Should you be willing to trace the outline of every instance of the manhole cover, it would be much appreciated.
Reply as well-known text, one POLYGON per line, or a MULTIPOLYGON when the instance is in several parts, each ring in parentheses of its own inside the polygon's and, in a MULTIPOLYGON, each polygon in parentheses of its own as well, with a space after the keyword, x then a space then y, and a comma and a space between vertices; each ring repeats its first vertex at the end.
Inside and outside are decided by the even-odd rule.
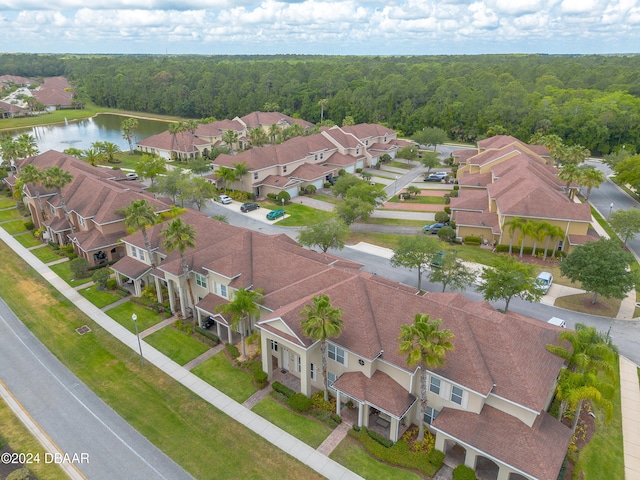
POLYGON ((86 325, 84 325, 76 329, 77 333, 81 335, 83 335, 86 333, 91 331, 91 329, 86 325))

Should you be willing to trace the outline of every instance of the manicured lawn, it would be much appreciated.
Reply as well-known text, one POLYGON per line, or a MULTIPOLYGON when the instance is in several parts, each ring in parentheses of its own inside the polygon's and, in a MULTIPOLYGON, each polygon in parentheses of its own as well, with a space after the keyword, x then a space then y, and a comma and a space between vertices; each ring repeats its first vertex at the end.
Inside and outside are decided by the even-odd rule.
POLYGON ((337 204, 341 202, 342 200, 332 195, 319 194, 315 194, 310 197, 311 198, 323 201, 328 203, 337 204))
POLYGON ((591 292, 581 294, 571 295, 557 298, 554 305, 558 307, 565 308, 574 311, 596 315, 610 317, 616 317, 621 303, 621 299, 606 298, 598 294, 598 302, 594 305, 591 304, 594 294, 591 292))
POLYGON ((22 245, 26 248, 33 247, 39 245, 44 245, 41 241, 34 237, 31 231, 23 234, 17 235, 14 238, 22 245))
POLYGON ((137 324, 139 332, 143 331, 158 323, 164 319, 160 314, 150 309, 138 304, 128 301, 106 311, 106 314, 112 318, 133 333, 135 333, 135 327, 131 316, 135 313, 137 317, 137 324))
MULTIPOLYGON (((584 470, 584 478, 589 479, 621 480, 625 479, 624 464, 621 407, 620 392, 620 387, 618 383, 613 401, 613 416, 610 422, 606 424, 604 412, 594 405, 596 431, 590 442, 581 450, 574 472, 574 478, 578 478, 576 473, 584 470)), ((619 364, 616 369, 619 373, 619 364)))
POLYGON ((1 198, 0 201, 0 209, 3 209, 12 207, 16 207, 16 200, 12 198, 1 198))
POLYGON ((184 468, 196 479, 237 478, 270 479, 277 470, 279 479, 321 479, 321 476, 225 415, 158 369, 147 363, 141 368, 138 354, 115 339, 77 309, 4 245, 0 241, 0 256, 3 260, 3 273, 0 277, 0 290, 12 310, 45 345, 55 355, 91 389, 130 424, 184 468), (75 328, 85 324, 93 330, 81 337, 75 332, 75 328))
POLYGON ((366 479, 405 480, 416 480, 424 478, 410 471, 390 466, 376 460, 365 451, 355 439, 347 436, 330 455, 329 457, 366 479))
POLYGON ((22 220, 16 220, 1 224, 0 226, 6 230, 9 234, 14 235, 19 234, 17 233, 27 232, 25 225, 26 218, 22 220))
POLYGON ((70 285, 75 287, 76 286, 84 284, 91 281, 91 277, 89 276, 78 279, 75 278, 75 274, 70 270, 69 261, 50 266, 51 270, 52 270, 65 281, 70 285))
POLYGON ((387 201, 392 202, 412 204, 444 204, 444 196, 417 196, 407 200, 400 200, 397 195, 392 197, 387 201))
POLYGON ((386 218, 371 217, 365 221, 360 223, 376 225, 385 225, 404 226, 408 226, 423 227, 427 222, 420 220, 406 220, 402 219, 386 218))
POLYGON ((243 402, 256 392, 256 388, 254 387, 251 374, 232 365, 228 359, 225 352, 221 351, 209 359, 192 369, 191 372, 230 397, 239 403, 243 402))
MULTIPOLYGON (((319 210, 303 205, 293 203, 285 206, 284 210, 290 217, 277 221, 278 226, 302 226, 309 225, 321 222, 332 216, 332 212, 330 212, 319 210)), ((283 208, 277 206, 274 204, 266 204, 265 208, 272 209, 283 208)))
MULTIPOLYGON (((44 263, 48 263, 67 258, 56 254, 56 252, 52 250, 49 246, 42 246, 44 247, 34 249, 30 251, 30 252, 44 263)), ((15 238, 17 239, 23 236, 20 236, 15 238)))
POLYGON ((299 415, 282 405, 272 398, 267 396, 251 410, 316 449, 326 438, 331 433, 331 429, 325 425, 311 418, 299 415))
POLYGON ((360 242, 367 242, 375 245, 392 249, 398 248, 397 247, 399 239, 403 237, 402 235, 388 234, 365 232, 352 232, 348 244, 356 244, 360 242))
POLYGON ((5 210, 0 210, 0 222, 22 218, 23 218, 16 208, 5 210))
POLYGON ((383 164, 381 168, 384 169, 386 165, 387 166, 409 170, 413 169, 414 165, 407 163, 404 161, 391 161, 391 162, 383 164))
POLYGON ((177 363, 181 365, 185 364, 207 351, 209 347, 203 344, 186 333, 170 326, 167 326, 147 336, 144 340, 158 350, 166 355, 177 363))
POLYGON ((41 461, 32 463, 28 465, 32 473, 40 480, 61 480, 69 478, 55 463, 43 461, 43 449, 41 444, 34 438, 21 421, 16 417, 12 411, 4 401, 0 398, 0 423, 1 427, 0 436, 0 445, 7 443, 12 448, 15 453, 31 454, 36 455, 39 451, 41 461))
POLYGON ((93 286, 81 289, 79 292, 82 296, 86 298, 93 304, 99 308, 102 308, 122 298, 122 296, 110 291, 104 290, 99 290, 97 286, 93 284, 93 286))

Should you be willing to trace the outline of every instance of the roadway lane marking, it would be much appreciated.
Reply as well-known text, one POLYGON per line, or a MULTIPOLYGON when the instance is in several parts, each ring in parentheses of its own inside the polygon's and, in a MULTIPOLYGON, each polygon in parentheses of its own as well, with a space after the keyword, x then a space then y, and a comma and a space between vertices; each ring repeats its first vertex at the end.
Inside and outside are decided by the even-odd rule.
MULTIPOLYGON (((63 455, 64 453, 55 443, 22 405, 13 394, 6 386, 4 382, 0 379, 0 395, 9 407, 31 433, 40 443, 49 454, 58 454, 63 455)), ((87 480, 87 478, 78 468, 75 464, 64 461, 58 464, 63 471, 73 480, 87 480)))
MULTIPOLYGON (((65 391, 74 399, 92 416, 110 433, 130 451, 152 470, 161 479, 169 480, 130 445, 112 429, 99 417, 76 395, 66 386, 58 376, 54 374, 51 370, 22 339, 17 333, 8 323, 4 317, 0 313, 0 318, 15 337, 33 357, 49 374, 52 378, 56 380, 65 391)), ((97 395, 95 396, 101 401, 102 401, 97 395)), ((133 430, 137 432, 134 428, 133 430)))

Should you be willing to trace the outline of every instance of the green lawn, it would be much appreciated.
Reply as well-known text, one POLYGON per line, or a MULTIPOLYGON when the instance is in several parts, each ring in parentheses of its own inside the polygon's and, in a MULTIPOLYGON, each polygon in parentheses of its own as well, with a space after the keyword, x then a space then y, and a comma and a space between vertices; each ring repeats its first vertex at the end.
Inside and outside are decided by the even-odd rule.
MULTIPOLYGON (((284 210, 290 217, 277 221, 278 226, 305 226, 321 222, 331 217, 333 212, 330 212, 319 210, 303 205, 292 203, 285 206, 284 210)), ((282 208, 272 203, 265 205, 265 208, 272 209, 282 208)))
MULTIPOLYGON (((321 476, 225 415, 164 373, 148 363, 141 367, 138 354, 115 339, 76 308, 0 241, 0 256, 3 260, 3 273, 0 277, 0 290, 9 306, 42 343, 92 390, 136 429, 188 471, 194 478, 203 479, 237 478, 270 479, 277 470, 279 479, 321 479, 321 476), (82 337, 75 332, 75 328, 85 324, 93 330, 82 337)), ((8 440, 13 443, 13 435, 8 440)))
POLYGON ((400 200, 397 194, 388 200, 390 202, 404 203, 411 204, 444 204, 444 196, 419 196, 413 197, 408 200, 400 200))
POLYGON ((7 222, 0 225, 3 228, 11 235, 15 235, 19 233, 27 232, 25 225, 26 219, 21 220, 16 220, 7 222))
POLYGON ((347 436, 330 455, 329 457, 366 479, 405 480, 418 480, 424 477, 405 469, 393 467, 384 463, 378 461, 369 455, 354 438, 347 436))
POLYGON ((93 286, 81 289, 79 293, 97 307, 102 308, 113 303, 122 298, 122 296, 110 291, 103 290, 99 290, 95 284, 93 286))
POLYGON ((16 200, 12 198, 1 198, 0 201, 0 209, 10 208, 12 207, 16 208, 16 200))
MULTIPOLYGON (((43 247, 30 250, 30 252, 44 263, 48 263, 66 258, 59 255, 53 250, 48 246, 43 246, 43 247)), ((15 238, 17 239, 23 236, 20 236, 15 238)))
POLYGON ((170 326, 167 326, 147 336, 144 340, 148 343, 180 365, 185 364, 207 351, 210 348, 200 342, 186 333, 170 326))
POLYGON ((256 392, 256 388, 254 387, 251 374, 232 365, 223 350, 209 359, 192 369, 191 372, 233 399, 239 403, 243 402, 256 392))
POLYGON ((411 164, 405 162, 407 161, 392 161, 382 165, 381 168, 384 169, 386 165, 387 166, 404 169, 409 170, 413 169, 415 165, 411 164))
POLYGON ((319 194, 315 194, 309 197, 311 198, 323 201, 329 203, 333 204, 337 204, 341 202, 342 200, 332 195, 319 194))
POLYGON ((414 226, 418 228, 422 228, 425 224, 431 222, 427 222, 420 220, 407 220, 401 219, 385 218, 371 217, 365 221, 360 223, 376 225, 382 225, 405 226, 414 226))
POLYGON ((316 448, 322 443, 331 432, 330 428, 314 419, 297 414, 288 408, 282 405, 268 395, 251 410, 310 446, 316 448))
POLYGON ((20 244, 26 248, 33 247, 39 245, 44 245, 41 241, 34 237, 34 235, 30 232, 18 235, 14 237, 20 244))
POLYGON ((594 407, 596 431, 591 440, 580 453, 574 472, 574 478, 578 478, 579 472, 583 471, 586 479, 625 480, 621 406, 619 383, 616 389, 615 396, 613 400, 613 417, 609 423, 605 422, 605 415, 598 407, 594 407))
POLYGON ((65 281, 70 285, 74 287, 87 283, 91 281, 91 277, 89 276, 82 278, 76 280, 75 275, 71 270, 68 261, 62 263, 50 266, 51 270, 52 270, 65 281))
POLYGON ((131 316, 135 313, 137 317, 137 324, 139 332, 143 331, 158 323, 164 319, 160 314, 142 305, 128 301, 106 311, 106 314, 112 318, 133 333, 135 333, 135 327, 131 316))
POLYGON ((14 209, 0 210, 0 222, 4 222, 10 220, 18 219, 23 218, 22 216, 16 208, 12 208, 14 209))

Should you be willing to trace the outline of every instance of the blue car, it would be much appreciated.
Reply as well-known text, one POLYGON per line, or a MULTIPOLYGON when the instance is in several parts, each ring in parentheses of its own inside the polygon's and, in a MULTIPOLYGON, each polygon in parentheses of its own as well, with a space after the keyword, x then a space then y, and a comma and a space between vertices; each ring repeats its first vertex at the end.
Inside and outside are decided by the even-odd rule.
POLYGON ((275 220, 285 215, 285 211, 281 209, 277 209, 269 212, 265 217, 269 220, 275 220))
POLYGON ((425 225, 423 228, 424 233, 436 234, 440 229, 446 226, 444 223, 436 223, 429 225, 425 225))

